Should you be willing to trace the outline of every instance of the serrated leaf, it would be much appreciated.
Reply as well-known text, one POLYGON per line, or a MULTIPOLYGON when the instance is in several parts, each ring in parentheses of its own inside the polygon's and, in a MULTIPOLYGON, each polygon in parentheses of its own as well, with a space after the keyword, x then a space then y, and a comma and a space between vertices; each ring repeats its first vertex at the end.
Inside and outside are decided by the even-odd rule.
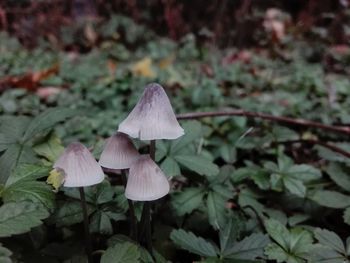
POLYGON ((284 185, 291 193, 296 195, 302 198, 305 197, 306 192, 306 188, 301 180, 296 179, 291 177, 284 177, 283 180, 284 185))
POLYGON ((58 123, 65 120, 70 117, 74 116, 76 114, 73 110, 66 108, 52 108, 43 112, 34 118, 29 124, 25 132, 23 137, 23 141, 27 141, 31 139, 39 133, 47 130, 51 128, 58 123))
POLYGON ((10 250, 5 247, 0 243, 0 262, 3 263, 12 263, 12 261, 10 257, 11 257, 12 253, 10 250))
POLYGON ((349 226, 350 224, 350 207, 349 207, 345 209, 343 215, 344 222, 348 224, 349 226))
POLYGON ((217 193, 212 191, 211 190, 208 194, 207 199, 207 210, 209 219, 209 223, 216 229, 220 229, 225 225, 226 221, 226 209, 225 207, 226 203, 226 199, 217 193))
POLYGON ((201 205, 203 201, 203 198, 205 193, 204 189, 200 188, 185 188, 182 192, 175 194, 172 195, 172 206, 173 206, 175 210, 177 215, 182 216, 187 213, 190 213, 201 205))
POLYGON ((50 186, 43 182, 33 181, 22 181, 20 180, 3 189, 2 193, 2 197, 5 203, 12 202, 16 202, 25 200, 29 200, 36 203, 39 202, 46 206, 47 208, 52 209, 54 208, 54 199, 55 197, 50 186))
POLYGON ((41 165, 29 164, 24 164, 20 165, 16 168, 8 179, 5 186, 9 186, 19 181, 34 181, 37 179, 47 176, 49 173, 50 168, 41 165))
POLYGON ((37 162, 37 159, 34 152, 31 148, 32 147, 26 146, 27 145, 22 146, 18 144, 13 144, 1 155, 0 160, 0 184, 5 184, 10 175, 15 168, 21 164, 26 163, 33 163, 37 162))
MULTIPOLYGON (((65 226, 69 226, 83 221, 83 214, 81 206, 81 203, 78 201, 73 201, 69 202, 61 203, 58 208, 50 219, 57 225, 57 227, 65 226)), ((95 209, 89 205, 87 206, 88 210, 88 214, 91 214, 95 209)))
POLYGON ((49 139, 45 142, 38 145, 35 145, 34 150, 37 154, 44 157, 51 162, 55 162, 64 150, 64 148, 59 138, 53 134, 52 134, 49 139))
POLYGON ((116 244, 115 246, 108 248, 102 256, 101 259, 101 263, 132 263, 139 262, 140 254, 138 248, 135 244, 128 242, 124 242, 126 243, 116 244))
POLYGON ((321 244, 325 246, 333 249, 341 254, 346 255, 346 250, 343 242, 339 236, 335 233, 326 229, 322 229, 318 228, 314 231, 315 237, 319 242, 321 244))
POLYGON ((270 237, 278 243, 283 249, 288 250, 289 246, 290 238, 288 229, 278 221, 274 219, 269 219, 265 221, 265 226, 266 230, 270 237))
POLYGON ((213 176, 218 174, 219 170, 218 166, 211 161, 206 158, 201 156, 189 155, 178 155, 174 157, 177 162, 191 170, 201 175, 213 176))
POLYGON ((42 205, 35 203, 25 201, 23 202, 11 203, 7 203, 3 204, 0 208, 0 237, 7 237, 12 235, 21 234, 27 232, 32 228, 38 226, 42 224, 42 220, 49 216, 48 211, 42 205))
POLYGON ((192 121, 184 123, 183 127, 185 132, 185 135, 171 142, 170 151, 170 153, 174 155, 175 154, 180 150, 185 147, 192 142, 197 139, 201 136, 202 128, 200 122, 196 121, 192 121))
POLYGON ((214 257, 217 255, 215 247, 212 244, 200 237, 195 236, 192 232, 187 232, 181 229, 177 230, 173 230, 170 235, 171 240, 177 245, 183 249, 184 249, 190 252, 201 256, 210 257, 214 257))
POLYGON ((350 191, 350 179, 349 175, 345 173, 339 164, 335 163, 331 163, 327 168, 326 171, 327 173, 336 184, 340 187, 347 191, 350 191))
POLYGON ((232 248, 226 251, 225 256, 226 258, 237 259, 252 260, 257 258, 258 257, 263 257, 264 253, 264 248, 268 245, 270 241, 267 235, 265 235, 261 233, 253 233, 253 234, 234 244, 232 248))
POLYGON ((316 190, 309 198, 319 204, 319 205, 331 208, 345 208, 349 206, 350 206, 350 196, 348 196, 338 192, 326 190, 316 190))
POLYGON ((330 248, 320 245, 317 244, 309 251, 311 262, 333 263, 342 263, 347 262, 347 258, 330 248))
POLYGON ((113 229, 112 226, 111 221, 108 215, 102 211, 96 211, 91 218, 89 228, 90 228, 90 232, 94 233, 98 233, 102 234, 109 235, 113 233, 113 229))
POLYGON ((177 162, 171 156, 167 156, 163 162, 162 162, 160 167, 162 171, 163 171, 166 176, 171 177, 176 176, 181 174, 180 168, 177 162))
POLYGON ((265 249, 265 253, 270 260, 275 260, 280 263, 281 262, 287 262, 288 256, 288 255, 283 248, 282 248, 276 244, 269 244, 265 249))

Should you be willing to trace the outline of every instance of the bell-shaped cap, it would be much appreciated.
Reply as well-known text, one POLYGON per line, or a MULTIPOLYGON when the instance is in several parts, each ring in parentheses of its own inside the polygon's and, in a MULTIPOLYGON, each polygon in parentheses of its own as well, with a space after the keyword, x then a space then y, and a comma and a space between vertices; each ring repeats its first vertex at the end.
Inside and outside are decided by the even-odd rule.
POLYGON ((81 187, 93 185, 102 182, 104 178, 104 174, 102 169, 88 149, 82 144, 78 142, 70 144, 59 158, 55 163, 53 167, 57 170, 63 172, 64 176, 64 181, 63 185, 66 187, 81 187))
POLYGON ((147 85, 142 96, 134 108, 125 120, 121 123, 120 123, 118 131, 125 133, 134 138, 138 138, 142 140, 171 139, 175 139, 183 135, 184 131, 179 124, 174 113, 168 97, 167 96, 163 88, 159 84, 154 83, 147 85))
POLYGON ((161 170, 156 164, 150 157, 149 155, 141 155, 139 159, 130 167, 128 179, 126 188, 125 192, 125 196, 129 199, 137 201, 150 201, 154 200, 159 199, 169 193, 170 187, 168 180, 161 170))
POLYGON ((114 169, 126 169, 130 168, 131 164, 139 158, 139 154, 132 142, 127 135, 123 133, 118 132, 109 138, 108 138, 103 151, 100 157, 99 164, 103 167, 114 169))

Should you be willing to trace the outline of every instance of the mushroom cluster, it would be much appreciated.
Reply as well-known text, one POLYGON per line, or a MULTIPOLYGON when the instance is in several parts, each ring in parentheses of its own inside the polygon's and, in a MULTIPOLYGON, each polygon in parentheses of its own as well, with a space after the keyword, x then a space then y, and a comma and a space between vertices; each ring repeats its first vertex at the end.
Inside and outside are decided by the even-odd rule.
POLYGON ((136 138, 142 140, 175 139, 183 135, 184 131, 179 124, 177 120, 169 100, 162 86, 156 83, 153 83, 146 86, 144 92, 136 105, 124 121, 120 123, 118 130, 114 135, 107 139, 102 153, 99 160, 99 165, 86 147, 78 142, 70 144, 54 165, 54 168, 64 175, 64 181, 63 185, 66 187, 83 187, 97 184, 103 181, 104 175, 100 166, 106 168, 120 170, 129 169, 129 173, 127 183, 125 195, 129 199, 137 201, 149 201, 158 199, 166 195, 169 191, 169 184, 166 177, 154 161, 149 155, 140 155, 129 137, 136 138))
POLYGON ((167 178, 154 161, 154 152, 150 154, 140 154, 129 137, 150 141, 150 148, 155 148, 155 140, 162 139, 176 139, 183 135, 184 131, 179 124, 177 120, 169 100, 163 88, 159 84, 153 83, 146 86, 144 92, 134 108, 123 122, 120 123, 118 130, 114 135, 107 139, 98 163, 87 148, 79 142, 70 144, 55 163, 54 168, 64 176, 63 186, 68 187, 79 187, 82 201, 84 198, 84 194, 83 187, 101 183, 104 179, 104 174, 101 166, 105 168, 116 170, 121 170, 125 173, 129 169, 125 191, 125 195, 129 200, 140 201, 153 201, 161 198, 169 193, 170 186, 167 178))

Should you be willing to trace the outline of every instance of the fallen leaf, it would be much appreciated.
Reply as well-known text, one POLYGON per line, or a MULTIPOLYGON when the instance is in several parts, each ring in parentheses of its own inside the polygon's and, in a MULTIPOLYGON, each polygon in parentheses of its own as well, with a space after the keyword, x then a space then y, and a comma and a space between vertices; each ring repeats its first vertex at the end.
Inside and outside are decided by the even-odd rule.
POLYGON ((148 57, 145 57, 137 62, 132 66, 131 70, 133 73, 133 74, 145 77, 151 78, 155 78, 156 76, 156 74, 152 68, 152 59, 148 57))

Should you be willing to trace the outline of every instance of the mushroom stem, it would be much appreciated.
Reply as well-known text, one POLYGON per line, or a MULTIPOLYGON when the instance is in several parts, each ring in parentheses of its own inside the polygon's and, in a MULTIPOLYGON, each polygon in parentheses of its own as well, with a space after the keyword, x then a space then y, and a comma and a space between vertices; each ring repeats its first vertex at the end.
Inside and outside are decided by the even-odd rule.
POLYGON ((84 223, 85 236, 86 240, 85 241, 86 251, 88 258, 88 262, 91 263, 93 262, 92 256, 92 252, 91 239, 89 231, 89 221, 88 217, 87 208, 84 190, 84 187, 79 187, 80 196, 81 200, 81 204, 83 213, 84 223))
MULTIPOLYGON (((129 199, 127 199, 129 207, 130 225, 130 237, 134 240, 136 240, 138 235, 137 232, 137 220, 135 215, 135 211, 133 201, 129 199)), ((125 169, 123 169, 121 170, 122 174, 122 179, 124 187, 126 187, 127 182, 127 178, 126 176, 127 170, 125 169)))
POLYGON ((151 159, 154 161, 155 161, 156 144, 156 140, 151 140, 150 142, 150 146, 149 150, 151 159))
MULTIPOLYGON (((144 232, 146 236, 146 247, 150 254, 153 255, 152 250, 152 242, 151 223, 151 202, 149 201, 145 201, 144 204, 141 219, 141 223, 142 231, 140 237, 143 237, 141 236, 144 232)), ((156 140, 151 140, 150 142, 149 153, 152 160, 155 161, 156 144, 156 140)))

